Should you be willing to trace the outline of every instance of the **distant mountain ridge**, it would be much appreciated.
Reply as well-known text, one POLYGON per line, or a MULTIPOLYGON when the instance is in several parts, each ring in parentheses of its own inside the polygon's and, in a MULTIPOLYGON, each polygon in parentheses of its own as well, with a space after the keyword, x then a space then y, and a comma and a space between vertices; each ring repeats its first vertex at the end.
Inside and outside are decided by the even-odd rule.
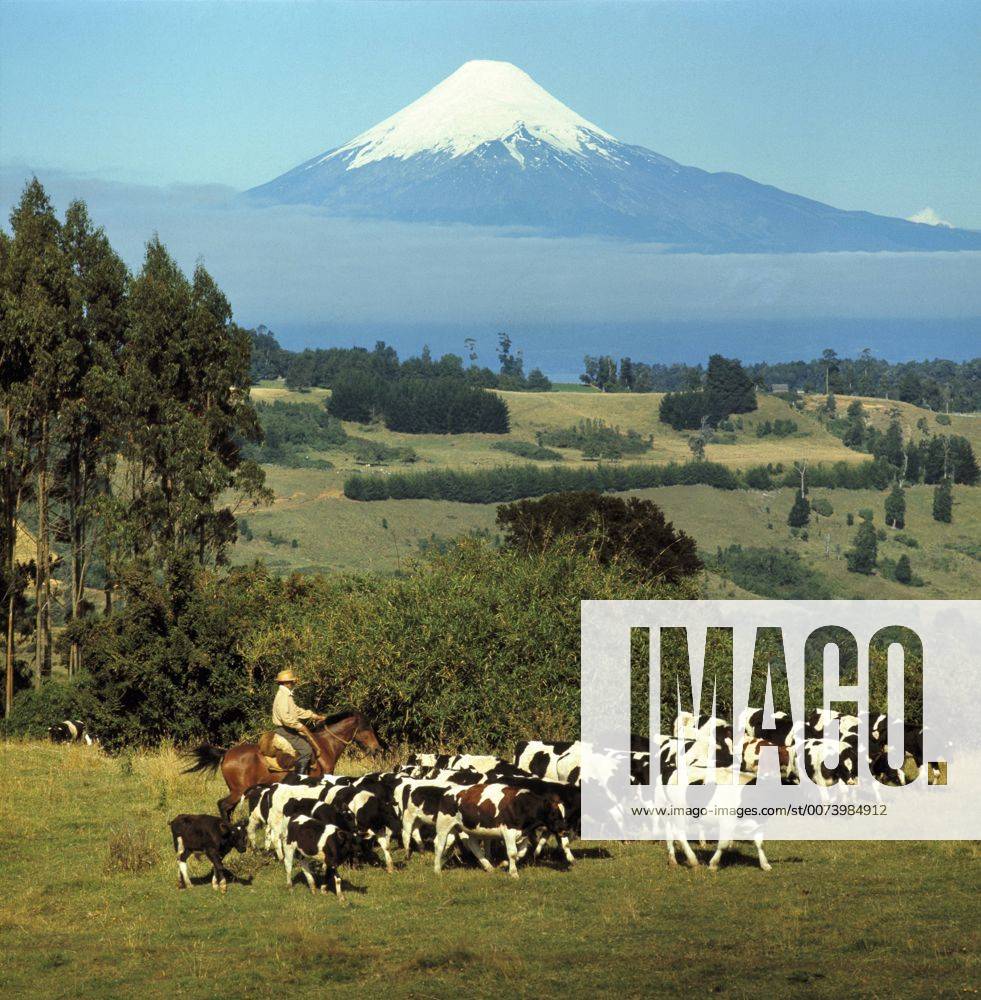
POLYGON ((857 211, 845 211, 727 172, 713 173, 682 164, 640 146, 626 144, 572 111, 512 64, 482 60, 467 63, 417 101, 343 145, 311 159, 246 195, 263 203, 317 205, 338 216, 418 222, 481 225, 559 235, 600 235, 656 243, 681 251, 724 252, 919 251, 981 249, 981 232, 919 223, 857 211))

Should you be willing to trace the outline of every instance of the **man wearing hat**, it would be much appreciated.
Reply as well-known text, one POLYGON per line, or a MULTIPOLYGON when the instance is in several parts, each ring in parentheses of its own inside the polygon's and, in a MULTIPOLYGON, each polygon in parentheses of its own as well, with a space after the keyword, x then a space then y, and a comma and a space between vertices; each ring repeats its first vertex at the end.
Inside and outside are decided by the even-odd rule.
POLYGON ((312 741, 303 721, 308 720, 316 722, 323 721, 324 716, 298 706, 294 701, 293 689, 299 678, 291 669, 283 669, 276 675, 275 680, 278 686, 272 708, 272 721, 277 733, 286 738, 299 756, 295 768, 298 773, 304 774, 308 772, 313 749, 312 741))

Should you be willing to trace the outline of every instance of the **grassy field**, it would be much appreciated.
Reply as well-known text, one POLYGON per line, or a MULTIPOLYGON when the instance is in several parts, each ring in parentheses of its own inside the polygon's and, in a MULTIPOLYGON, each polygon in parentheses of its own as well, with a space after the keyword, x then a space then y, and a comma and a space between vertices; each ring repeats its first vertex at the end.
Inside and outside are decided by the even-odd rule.
MULTIPOLYGON (((425 435, 396 433, 381 427, 344 422, 347 433, 389 445, 413 447, 420 459, 412 468, 441 467, 467 469, 515 463, 515 458, 492 447, 502 440, 535 442, 537 432, 569 428, 584 419, 602 419, 608 424, 654 437, 651 450, 629 458, 629 462, 664 462, 690 459, 688 443, 691 432, 675 431, 657 419, 662 394, 605 394, 583 387, 587 391, 538 393, 499 392, 507 402, 511 417, 510 434, 425 435)), ((804 456, 810 463, 840 461, 859 462, 868 457, 845 447, 839 439, 830 434, 812 414, 795 413, 786 401, 760 394, 758 411, 742 416, 743 427, 732 444, 708 443, 706 457, 736 469, 767 462, 790 464, 804 456), (756 426, 765 420, 796 419, 801 432, 788 438, 756 437, 756 426)), ((314 389, 304 393, 292 392, 279 383, 265 382, 251 389, 254 400, 264 402, 276 401, 321 403, 330 391, 314 389)), ((352 455, 336 450, 319 453, 336 467, 323 474, 325 484, 338 490, 349 473, 360 468, 352 455)), ((566 464, 584 464, 581 452, 571 449, 562 450, 566 464)))
MULTIPOLYGON (((844 555, 857 529, 846 524, 846 515, 871 507, 877 526, 884 526, 884 494, 873 491, 813 490, 812 498, 827 497, 835 510, 832 516, 814 519, 807 541, 791 536, 785 520, 793 501, 792 491, 719 491, 706 486, 668 487, 640 490, 635 494, 657 502, 673 522, 693 536, 705 555, 732 544, 786 547, 798 552, 807 564, 827 575, 843 596, 895 598, 967 598, 981 592, 981 563, 977 547, 981 532, 981 489, 957 488, 954 523, 947 525, 932 520, 932 487, 920 485, 907 490, 907 535, 917 540, 919 548, 910 548, 896 540, 897 533, 888 528, 879 548, 880 557, 895 560, 906 553, 925 586, 909 588, 877 575, 868 577, 847 572, 844 555)), ((351 501, 323 487, 323 472, 269 468, 269 482, 278 495, 273 505, 248 517, 255 538, 249 542, 239 541, 234 551, 235 562, 248 562, 260 557, 277 570, 392 571, 433 534, 446 538, 474 531, 495 532, 496 506, 421 500, 392 500, 367 503, 351 501), (269 531, 287 543, 273 544, 265 535, 269 531)))
POLYGON ((390 875, 368 866, 344 872, 349 907, 303 890, 288 894, 281 865, 262 856, 231 854, 228 865, 241 879, 223 897, 211 891, 205 864, 191 864, 204 885, 179 894, 167 821, 181 811, 213 811, 221 780, 182 775, 172 750, 111 760, 91 749, 11 742, 0 745, 0 899, 0 979, 4 997, 234 998, 280 996, 494 997, 499 996, 758 997, 951 997, 974 993, 978 985, 978 845, 962 843, 772 843, 766 848, 774 870, 766 875, 757 868, 749 846, 718 872, 668 868, 662 844, 578 844, 579 863, 569 873, 546 864, 523 868, 519 882, 454 865, 438 880, 426 855, 390 875), (125 845, 141 871, 115 870, 125 845))
MULTIPOLYGON (((706 554, 731 544, 789 547, 826 576, 842 597, 969 597, 981 590, 981 562, 977 548, 981 530, 981 489, 957 488, 954 524, 941 525, 931 519, 932 487, 916 486, 908 491, 908 530, 920 548, 905 548, 889 530, 879 555, 894 561, 906 553, 925 586, 910 589, 878 575, 866 577, 848 573, 843 556, 855 534, 844 515, 872 507, 878 525, 884 525, 883 494, 867 491, 814 491, 812 499, 825 495, 836 513, 811 525, 808 540, 791 537, 785 522, 793 497, 791 491, 721 491, 695 485, 644 490, 638 494, 659 503, 675 523, 692 535, 706 554)), ((336 465, 330 471, 266 466, 267 480, 276 497, 271 505, 247 514, 254 538, 238 542, 233 555, 235 563, 262 559, 277 571, 394 572, 434 536, 444 539, 477 531, 494 534, 496 506, 417 500, 358 503, 343 498, 343 480, 358 468, 351 455, 336 451, 322 454, 336 465)), ((568 427, 590 417, 653 437, 653 449, 628 461, 682 461, 689 457, 688 432, 676 432, 658 421, 659 395, 604 394, 583 386, 584 392, 505 393, 512 416, 511 440, 534 441, 538 431, 568 427)), ((864 461, 868 456, 846 448, 824 428, 814 412, 825 398, 808 397, 803 415, 773 396, 759 395, 760 410, 742 417, 743 427, 732 444, 708 444, 708 458, 739 468, 766 462, 864 461), (758 422, 780 419, 796 419, 801 433, 785 438, 755 436, 758 422)), ((411 435, 391 433, 383 428, 345 424, 350 434, 414 448, 420 459, 410 469, 440 467, 469 469, 513 462, 514 458, 491 447, 502 438, 492 435, 411 435)), ((871 423, 884 427, 894 406, 908 432, 920 437, 917 422, 925 419, 931 432, 951 432, 966 435, 981 455, 981 418, 952 414, 950 427, 937 424, 935 415, 909 404, 862 398, 871 423)), ((321 402, 327 394, 324 389, 295 394, 276 382, 253 387, 255 399, 321 402)), ((564 449, 565 465, 586 465, 579 451, 564 449)), ((712 578, 707 583, 712 594, 735 592, 712 578)), ((852 397, 838 397, 839 410, 843 413, 852 397)))

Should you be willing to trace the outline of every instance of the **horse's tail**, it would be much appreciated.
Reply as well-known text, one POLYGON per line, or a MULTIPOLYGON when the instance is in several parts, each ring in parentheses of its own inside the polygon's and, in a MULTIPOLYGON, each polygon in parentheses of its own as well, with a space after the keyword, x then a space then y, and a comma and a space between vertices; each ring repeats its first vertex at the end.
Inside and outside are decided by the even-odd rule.
POLYGON ((222 748, 207 743, 203 743, 193 749, 186 752, 185 756, 193 758, 195 762, 183 770, 184 774, 209 771, 216 772, 222 762, 227 751, 222 748))

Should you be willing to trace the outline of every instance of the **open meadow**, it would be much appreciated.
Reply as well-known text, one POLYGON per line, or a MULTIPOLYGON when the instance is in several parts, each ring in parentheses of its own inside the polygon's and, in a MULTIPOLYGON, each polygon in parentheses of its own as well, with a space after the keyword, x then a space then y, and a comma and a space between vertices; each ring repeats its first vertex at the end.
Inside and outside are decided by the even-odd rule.
MULTIPOLYGON (((880 545, 880 558, 894 563, 903 553, 910 557, 919 586, 902 586, 881 572, 869 577, 847 572, 844 556, 856 531, 846 515, 872 508, 878 528, 884 526, 884 494, 871 490, 812 490, 812 499, 828 499, 834 512, 828 516, 815 516, 805 538, 792 536, 785 522, 794 498, 792 489, 724 491, 694 484, 633 491, 659 505, 676 525, 695 538, 703 557, 732 544, 790 550, 826 578, 837 597, 966 598, 981 591, 981 489, 957 488, 953 524, 940 524, 931 517, 933 487, 918 484, 907 489, 907 527, 902 533, 888 530, 880 545)), ((234 563, 262 560, 278 572, 395 572, 414 554, 458 536, 481 532, 494 536, 497 505, 425 500, 352 501, 343 496, 343 480, 361 468, 352 455, 335 450, 318 454, 335 466, 326 470, 265 465, 266 481, 275 496, 272 503, 246 513, 252 538, 240 538, 231 555, 234 563)), ((534 443, 539 432, 568 428, 587 418, 652 437, 652 450, 623 458, 624 463, 684 461, 690 456, 687 431, 675 431, 657 419, 661 394, 603 394, 589 389, 583 392, 505 393, 511 415, 511 431, 506 440, 534 443)), ((824 427, 814 412, 824 397, 808 397, 802 414, 777 397, 759 394, 759 410, 745 415, 732 443, 707 443, 707 459, 741 469, 767 463, 866 461, 870 456, 846 447, 824 427), (800 431, 787 437, 756 436, 759 422, 795 419, 800 431)), ((502 437, 483 434, 435 435, 394 433, 382 427, 346 423, 348 434, 415 450, 419 460, 409 466, 389 465, 388 470, 443 468, 465 470, 524 462, 492 447, 502 437)), ((981 454, 981 418, 952 414, 949 426, 937 424, 936 415, 906 403, 863 397, 870 423, 883 429, 895 407, 907 434, 921 434, 916 422, 925 420, 930 432, 963 434, 981 454)), ((281 383, 265 382, 251 390, 256 401, 323 402, 329 391, 290 392, 281 383)), ((575 449, 561 449, 564 466, 594 466, 575 449)), ((706 585, 715 594, 735 596, 738 589, 711 577, 706 585)), ((839 396, 841 412, 854 397, 839 396)))
MULTIPOLYGON (((523 867, 518 882, 455 863, 437 879, 429 855, 416 857, 390 877, 380 866, 342 869, 349 906, 298 887, 288 894, 281 864, 259 854, 229 854, 228 866, 238 877, 224 897, 212 891, 207 865, 191 863, 201 885, 179 893, 167 821, 179 812, 211 812, 223 786, 220 779, 184 775, 172 749, 111 758, 92 748, 12 741, 0 744, 0 897, 0 982, 5 996, 242 998, 274 995, 352 997, 378 992, 391 997, 589 996, 870 997, 954 997, 976 993, 979 978, 976 886, 980 859, 976 843, 768 843, 772 872, 760 872, 749 844, 717 872, 668 868, 662 844, 576 844, 577 864, 570 872, 551 862, 523 867)), ((367 761, 347 760, 340 769, 365 769, 367 761)))

